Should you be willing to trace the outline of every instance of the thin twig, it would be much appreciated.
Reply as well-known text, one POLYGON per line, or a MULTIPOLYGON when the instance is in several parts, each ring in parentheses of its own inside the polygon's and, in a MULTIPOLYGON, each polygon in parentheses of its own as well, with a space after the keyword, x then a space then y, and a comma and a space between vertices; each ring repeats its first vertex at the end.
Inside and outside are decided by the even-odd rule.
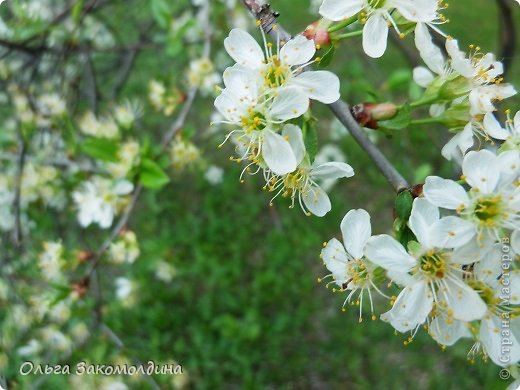
MULTIPOLYGON (((350 108, 348 104, 341 100, 328 105, 332 112, 369 156, 373 161, 377 167, 397 192, 399 192, 409 187, 408 183, 382 153, 377 146, 372 143, 365 134, 350 112, 350 108)), ((277 14, 272 12, 268 5, 261 6, 254 0, 242 0, 242 2, 253 14, 260 22, 262 29, 274 39, 286 42, 291 39, 291 35, 281 26, 276 21, 277 14)))
POLYGON ((13 202, 12 206, 15 220, 12 240, 14 245, 18 247, 22 246, 21 214, 21 193, 25 161, 26 151, 26 143, 21 129, 19 126, 17 134, 18 152, 16 164, 15 183, 15 188, 13 202))

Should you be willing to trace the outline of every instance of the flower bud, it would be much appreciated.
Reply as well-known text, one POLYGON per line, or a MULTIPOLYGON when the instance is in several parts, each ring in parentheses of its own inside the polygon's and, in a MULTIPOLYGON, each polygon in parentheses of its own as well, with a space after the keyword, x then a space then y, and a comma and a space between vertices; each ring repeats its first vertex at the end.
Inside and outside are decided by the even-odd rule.
POLYGON ((377 120, 387 120, 392 118, 396 115, 398 108, 392 103, 389 102, 385 103, 363 103, 355 105, 351 108, 351 112, 354 117, 358 123, 362 126, 374 129, 378 128, 377 120))
POLYGON ((328 28, 329 22, 324 22, 323 20, 319 20, 307 26, 303 33, 306 38, 310 40, 314 40, 316 46, 322 46, 329 45, 331 41, 330 36, 328 32, 328 28))

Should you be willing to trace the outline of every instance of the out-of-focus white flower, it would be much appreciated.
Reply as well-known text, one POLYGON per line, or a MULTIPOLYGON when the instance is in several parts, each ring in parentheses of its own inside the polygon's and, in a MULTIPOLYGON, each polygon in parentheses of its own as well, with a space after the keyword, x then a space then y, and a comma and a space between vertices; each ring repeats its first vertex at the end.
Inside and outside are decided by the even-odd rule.
POLYGON ((55 93, 51 94, 46 94, 42 95, 37 98, 36 103, 38 110, 41 114, 47 117, 55 117, 63 115, 67 109, 65 100, 62 97, 55 93))
POLYGON ((35 339, 30 339, 27 344, 17 349, 17 354, 22 357, 29 357, 37 355, 42 351, 42 347, 40 343, 35 339))
MULTIPOLYGON (((332 162, 346 162, 346 158, 345 155, 339 147, 333 144, 327 144, 322 147, 318 153, 315 158, 314 164, 319 165, 323 163, 332 162)), ((327 192, 329 192, 337 181, 337 179, 323 179, 321 182, 321 187, 327 192)))
POLYGON ((172 265, 162 260, 157 263, 155 272, 155 276, 160 280, 167 283, 171 282, 175 276, 176 276, 177 272, 176 268, 172 265))
POLYGON ((171 161, 174 170, 180 172, 200 160, 201 154, 199 149, 193 143, 189 141, 184 139, 181 135, 177 135, 172 142, 170 151, 171 161))
POLYGON ((43 245, 44 251, 40 254, 39 258, 38 265, 42 272, 42 276, 48 281, 55 282, 62 278, 62 268, 64 264, 63 254, 64 250, 63 245, 59 242, 44 242, 43 245))
POLYGON ((120 179, 126 177, 132 168, 138 164, 139 164, 140 158, 139 151, 140 153, 140 146, 138 142, 132 141, 126 141, 120 145, 117 156, 118 160, 117 162, 111 162, 106 164, 106 168, 112 177, 116 179, 120 179))
POLYGON ((119 129, 114 119, 108 116, 97 118, 93 113, 89 111, 79 120, 80 129, 84 134, 96 137, 103 138, 107 138, 111 139, 116 138, 119 134, 119 129))
POLYGON ((97 176, 83 183, 80 190, 73 192, 73 198, 78 208, 78 220, 81 226, 86 227, 93 223, 97 224, 102 228, 109 228, 112 224, 114 217, 118 209, 124 202, 124 196, 132 192, 133 188, 133 184, 126 180, 120 180, 114 181, 97 176))
POLYGON ((201 90, 204 95, 206 95, 214 91, 214 86, 220 83, 221 79, 220 75, 216 72, 213 64, 209 58, 202 58, 191 61, 188 73, 188 79, 191 86, 197 87, 201 90))
POLYGON ((125 103, 118 105, 114 109, 114 117, 118 124, 125 128, 130 128, 134 124, 135 120, 141 116, 143 110, 139 103, 135 102, 127 101, 125 103))
POLYGON ((123 382, 121 380, 117 380, 109 378, 102 378, 104 379, 103 383, 100 388, 100 390, 128 390, 128 386, 123 382))
POLYGON ((64 352, 69 351, 72 346, 72 343, 69 337, 64 334, 54 326, 48 326, 42 329, 42 338, 47 347, 57 351, 64 352))
POLYGON ((213 185, 217 185, 221 183, 223 179, 224 174, 224 170, 220 167, 214 165, 210 165, 204 174, 205 179, 211 184, 213 185))
POLYGON ((111 261, 117 264, 121 264, 125 262, 132 263, 136 260, 140 253, 139 247, 135 233, 128 230, 121 233, 119 239, 115 242, 111 243, 109 251, 111 261))
POLYGON ((115 293, 117 298, 121 301, 123 305, 128 306, 132 305, 134 301, 134 297, 135 287, 134 283, 130 280, 126 278, 122 277, 115 278, 115 285, 116 289, 115 293))

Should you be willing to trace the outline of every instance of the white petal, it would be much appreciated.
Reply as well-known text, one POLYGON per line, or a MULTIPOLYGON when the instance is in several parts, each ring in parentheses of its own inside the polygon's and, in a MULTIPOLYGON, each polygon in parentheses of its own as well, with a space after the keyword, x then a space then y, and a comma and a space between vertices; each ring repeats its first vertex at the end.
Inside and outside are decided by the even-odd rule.
POLYGON ((262 156, 268 167, 277 175, 283 175, 294 171, 297 166, 296 159, 292 151, 292 149, 288 141, 282 136, 268 129, 263 131, 262 156))
POLYGON ((439 219, 439 211, 437 207, 424 198, 417 198, 413 203, 411 215, 409 221, 409 226, 423 247, 431 248, 430 241, 431 237, 430 232, 431 228, 439 219))
POLYGON ((462 265, 469 264, 477 262, 484 258, 492 247, 493 245, 493 241, 490 242, 486 240, 482 241, 480 237, 474 236, 469 242, 464 245, 454 249, 450 257, 450 261, 462 265))
POLYGON ((326 193, 321 187, 317 186, 313 186, 306 193, 302 194, 304 204, 312 214, 321 217, 328 213, 331 209, 331 205, 329 197, 326 193))
POLYGON ((454 320, 442 315, 437 315, 431 322, 428 330, 433 339, 442 345, 450 346, 456 343, 460 338, 471 337, 471 333, 468 328, 468 324, 462 321, 454 320))
POLYGON ((317 100, 325 104, 330 104, 336 101, 340 98, 339 88, 340 84, 338 77, 330 71, 310 71, 308 72, 303 72, 295 78, 290 81, 290 86, 296 86, 299 88, 311 99, 317 100))
POLYGON ((491 193, 495 188, 498 182, 499 176, 497 162, 497 157, 491 152, 487 150, 481 150, 477 152, 471 151, 465 156, 462 167, 463 173, 465 175, 467 183, 472 187, 477 189, 485 194, 491 193))
POLYGON ((220 113, 226 120, 237 123, 240 121, 240 117, 247 115, 246 107, 240 103, 232 93, 226 88, 214 101, 214 105, 220 113))
POLYGON ((352 177, 354 175, 354 171, 352 167, 348 164, 341 162, 326 162, 312 168, 311 173, 312 178, 329 179, 335 179, 352 177))
POLYGON ((370 215, 364 209, 358 209, 356 210, 350 210, 343 219, 340 225, 343 237, 343 242, 348 253, 355 259, 361 259, 364 254, 364 248, 368 239, 371 235, 370 215))
MULTIPOLYGON (((445 59, 440 48, 436 46, 433 42, 427 26, 422 23, 418 23, 415 30, 415 44, 419 52, 421 57, 425 63, 431 70, 439 75, 444 73, 445 63, 445 59)), ((417 80, 416 81, 420 86, 421 84, 417 80)), ((414 72, 414 80, 415 78, 415 70, 414 72)), ((422 72, 424 76, 424 71, 422 71, 422 72)))
POLYGON ((400 332, 405 332, 413 329, 424 322, 431 311, 433 304, 433 297, 427 283, 423 281, 420 281, 404 288, 398 296, 391 310, 381 315, 381 319, 386 322, 390 322, 393 327, 400 332))
POLYGON ((508 282, 506 282, 506 278, 504 277, 502 282, 502 286, 506 286, 506 283, 510 283, 509 284, 510 290, 510 296, 509 294, 511 304, 516 305, 520 304, 520 271, 516 270, 515 270, 511 272, 508 282))
POLYGON ((511 246, 516 255, 520 255, 520 230, 516 230, 512 233, 511 238, 511 246))
POLYGON ((510 320, 509 324, 508 335, 504 337, 502 333, 504 329, 502 325, 502 318, 488 313, 481 322, 480 333, 480 340, 485 348, 486 352, 494 363, 504 367, 516 363, 520 358, 520 338, 518 334, 518 319, 510 320), (509 349, 506 354, 503 351, 502 347, 508 347, 509 349), (503 344, 507 341, 507 345, 503 344))
POLYGON ((365 256, 374 263, 389 271, 404 273, 409 272, 416 264, 416 260, 406 252, 402 245, 389 235, 380 235, 369 238, 365 248, 365 256))
POLYGON ((382 13, 378 12, 369 17, 363 29, 363 49, 367 55, 373 58, 378 58, 383 55, 387 47, 388 27, 387 23, 382 13))
POLYGON ((128 194, 132 191, 134 187, 132 183, 126 180, 121 180, 116 183, 114 188, 114 192, 118 195, 124 195, 128 194))
POLYGON ((309 100, 307 96, 295 88, 285 88, 287 89, 282 89, 272 102, 269 112, 271 119, 282 121, 286 121, 300 116, 307 111, 309 104, 309 100))
POLYGON ((424 67, 420 66, 413 69, 413 78, 416 83, 420 86, 424 88, 427 88, 434 79, 434 74, 424 67))
POLYGON ((347 255, 343 246, 337 239, 333 238, 326 245, 321 252, 321 257, 325 264, 328 270, 332 273, 334 278, 336 282, 340 287, 347 282, 347 267, 348 259, 347 255))
POLYGON ((465 53, 459 49, 457 40, 448 38, 445 45, 448 53, 451 59, 451 67, 466 78, 472 78, 476 72, 476 70, 470 60, 466 58, 465 53))
POLYGON ((306 152, 302 131, 298 126, 291 124, 286 124, 282 130, 282 136, 286 137, 291 147, 296 160, 297 165, 299 165, 303 159, 306 152))
POLYGON ((469 199, 467 194, 463 187, 457 183, 451 180, 445 179, 435 176, 430 176, 426 178, 423 190, 424 195, 428 201, 437 206, 443 208, 454 210, 460 207, 463 207, 469 203, 469 199))
POLYGON ((511 150, 503 152, 498 155, 498 164, 501 171, 500 179, 499 183, 499 187, 503 188, 507 185, 512 184, 518 178, 518 174, 520 169, 520 155, 518 150, 511 150))
POLYGON ((281 48, 279 53, 279 57, 282 63, 291 66, 304 64, 311 60, 314 55, 316 51, 315 45, 313 40, 308 39, 302 35, 298 35, 290 40, 281 48))
POLYGON ((225 48, 229 55, 239 64, 252 69, 257 69, 261 67, 265 58, 262 50, 260 46, 254 38, 250 34, 243 30, 239 29, 234 29, 230 31, 228 38, 227 36, 224 41, 225 48))
POLYGON ((487 133, 492 137, 496 139, 504 140, 510 136, 510 134, 507 130, 503 129, 498 121, 495 117, 493 113, 486 113, 483 121, 483 125, 487 133))
POLYGON ((339 21, 345 18, 348 18, 356 14, 360 11, 365 7, 365 0, 351 0, 347 1, 343 0, 324 0, 318 12, 324 17, 330 20, 335 21, 339 21))
MULTIPOLYGON (((416 22, 431 22, 437 18, 437 11, 438 3, 434 0, 416 0, 412 1, 406 0, 393 0, 392 3, 405 18, 411 21, 416 22)), ((418 23, 418 25, 422 25, 424 23, 418 23)))
POLYGON ((438 248, 455 248, 460 247, 469 242, 477 233, 474 224, 471 222, 455 216, 448 216, 441 219, 431 227, 430 234, 431 232, 431 243, 438 248))
POLYGON ((477 279, 485 283, 491 287, 496 286, 497 281, 502 273, 501 261, 502 255, 502 244, 496 244, 487 252, 483 258, 474 265, 474 273, 477 279))
POLYGON ((477 320, 483 317, 487 310, 487 306, 486 305, 477 292, 460 280, 456 282, 444 279, 445 283, 443 287, 438 290, 437 294, 441 303, 445 302, 449 308, 453 311, 453 317, 458 320, 469 322, 470 321, 477 320))

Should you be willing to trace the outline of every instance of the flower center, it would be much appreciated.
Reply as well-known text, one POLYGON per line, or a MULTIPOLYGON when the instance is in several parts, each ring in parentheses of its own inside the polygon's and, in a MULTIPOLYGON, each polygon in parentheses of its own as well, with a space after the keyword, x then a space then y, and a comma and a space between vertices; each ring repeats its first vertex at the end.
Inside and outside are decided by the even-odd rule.
POLYGON ((419 259, 420 269, 427 274, 432 276, 438 279, 442 279, 446 273, 446 261, 445 257, 442 253, 430 251, 419 259))
POLYGON ((265 128, 266 120, 265 116, 261 113, 253 110, 254 109, 248 109, 248 116, 244 116, 240 117, 241 127, 246 130, 244 131, 248 134, 255 130, 260 131, 265 128))
POLYGON ((277 55, 274 55, 268 59, 266 68, 264 71, 264 78, 266 87, 271 88, 275 88, 279 87, 283 85, 290 74, 290 68, 286 65, 282 64, 277 55))
POLYGON ((484 225, 495 226, 497 218, 501 216, 502 212, 502 197, 498 195, 488 197, 479 199, 478 199, 473 212, 478 219, 480 223, 484 225))

